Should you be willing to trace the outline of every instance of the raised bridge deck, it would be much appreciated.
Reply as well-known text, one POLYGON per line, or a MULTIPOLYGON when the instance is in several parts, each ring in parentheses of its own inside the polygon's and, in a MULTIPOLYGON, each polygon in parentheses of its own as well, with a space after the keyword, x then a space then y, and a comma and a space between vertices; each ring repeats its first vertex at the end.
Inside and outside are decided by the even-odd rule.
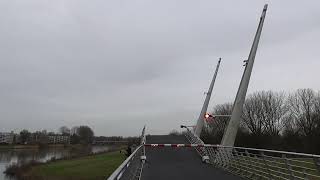
MULTIPOLYGON (((213 166, 206 164, 202 162, 200 157, 197 153, 193 148, 183 148, 161 147, 146 147, 147 162, 144 167, 141 179, 144 180, 153 180, 176 179, 192 180, 197 179, 217 179, 238 180, 242 178, 234 175, 220 169, 214 168, 213 166)), ((147 136, 146 141, 149 144, 189 144, 185 136, 167 135, 153 135, 151 136, 147 136)))

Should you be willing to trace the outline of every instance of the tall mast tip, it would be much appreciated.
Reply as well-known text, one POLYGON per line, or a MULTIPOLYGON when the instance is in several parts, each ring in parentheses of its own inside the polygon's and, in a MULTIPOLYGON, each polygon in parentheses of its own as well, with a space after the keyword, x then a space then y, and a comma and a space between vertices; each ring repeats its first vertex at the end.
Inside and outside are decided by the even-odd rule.
POLYGON ((264 11, 266 11, 268 6, 268 4, 265 4, 263 10, 264 11))

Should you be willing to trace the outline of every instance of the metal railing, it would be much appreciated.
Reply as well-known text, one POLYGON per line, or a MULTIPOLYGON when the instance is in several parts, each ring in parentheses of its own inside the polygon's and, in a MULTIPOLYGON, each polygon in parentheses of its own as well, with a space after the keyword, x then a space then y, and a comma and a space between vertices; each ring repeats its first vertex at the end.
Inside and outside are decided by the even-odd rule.
POLYGON ((141 178, 143 167, 146 160, 145 150, 145 146, 144 145, 146 141, 145 132, 145 125, 142 131, 140 144, 130 156, 106 179, 111 180, 140 180, 141 178))
POLYGON ((145 125, 142 131, 141 139, 141 143, 139 143, 143 146, 141 150, 140 157, 140 163, 138 165, 138 169, 135 176, 136 179, 140 180, 141 178, 142 173, 145 162, 146 161, 145 146, 144 146, 146 143, 145 128, 146 128, 145 125))
POLYGON ((289 179, 287 180, 296 179, 320 179, 320 155, 300 153, 281 151, 262 149, 249 148, 237 147, 232 147, 217 145, 210 146, 204 146, 209 154, 210 162, 213 165, 238 174, 239 175, 251 179, 289 179))
MULTIPOLYGON (((190 129, 186 127, 187 131, 185 134, 186 137, 191 144, 199 144, 204 145, 204 143, 198 136, 194 134, 194 132, 190 130, 190 129)), ((209 161, 209 156, 207 155, 209 155, 206 149, 207 148, 201 147, 196 146, 195 148, 194 146, 195 149, 202 158, 202 162, 203 161, 208 163, 209 161)))
POLYGON ((108 180, 117 180, 124 179, 128 180, 133 179, 137 179, 136 176, 138 172, 140 164, 140 157, 143 147, 141 144, 139 147, 137 147, 135 151, 119 166, 108 178, 108 180))
POLYGON ((236 147, 204 144, 203 141, 188 129, 186 135, 187 138, 191 144, 200 144, 204 147, 195 147, 201 157, 205 155, 209 156, 209 163, 216 167, 221 168, 249 179, 275 179, 294 180, 298 179, 309 180, 320 179, 320 155, 280 151, 263 149, 236 147))

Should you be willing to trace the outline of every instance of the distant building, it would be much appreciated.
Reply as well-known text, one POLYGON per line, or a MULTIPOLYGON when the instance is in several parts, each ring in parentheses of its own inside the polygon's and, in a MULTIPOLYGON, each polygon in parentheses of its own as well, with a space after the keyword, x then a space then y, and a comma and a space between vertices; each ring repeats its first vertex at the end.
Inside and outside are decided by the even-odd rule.
POLYGON ((13 144, 14 137, 14 133, 12 131, 11 133, 7 132, 0 132, 0 144, 13 144))
POLYGON ((49 143, 52 144, 66 144, 70 142, 70 137, 68 136, 58 135, 54 135, 56 136, 49 136, 49 143))

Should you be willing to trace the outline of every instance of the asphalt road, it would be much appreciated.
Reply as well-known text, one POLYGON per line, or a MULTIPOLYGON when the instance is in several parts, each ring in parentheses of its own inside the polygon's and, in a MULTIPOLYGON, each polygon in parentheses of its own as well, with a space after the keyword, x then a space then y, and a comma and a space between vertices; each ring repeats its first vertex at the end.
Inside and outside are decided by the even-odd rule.
MULTIPOLYGON (((144 180, 164 180, 175 179, 192 180, 196 179, 200 180, 205 179, 216 179, 237 180, 242 179, 239 177, 204 163, 202 163, 201 158, 193 148, 183 148, 161 147, 146 147, 147 162, 144 167, 141 179, 144 180)), ((146 143, 155 144, 159 143, 167 144, 184 143, 188 143, 187 139, 183 136, 163 135, 154 135, 152 136, 147 136, 146 143)))

